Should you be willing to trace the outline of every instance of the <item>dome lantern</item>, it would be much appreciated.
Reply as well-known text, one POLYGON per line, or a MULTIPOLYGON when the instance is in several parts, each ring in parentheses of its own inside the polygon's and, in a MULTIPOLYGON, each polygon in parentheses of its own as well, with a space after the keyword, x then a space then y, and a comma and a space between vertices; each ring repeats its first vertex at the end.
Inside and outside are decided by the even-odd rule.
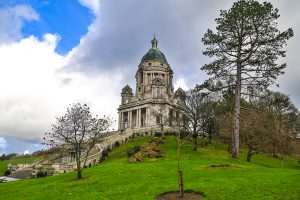
POLYGON ((154 37, 151 41, 152 45, 152 48, 157 48, 158 39, 157 41, 155 37, 154 35, 154 37))

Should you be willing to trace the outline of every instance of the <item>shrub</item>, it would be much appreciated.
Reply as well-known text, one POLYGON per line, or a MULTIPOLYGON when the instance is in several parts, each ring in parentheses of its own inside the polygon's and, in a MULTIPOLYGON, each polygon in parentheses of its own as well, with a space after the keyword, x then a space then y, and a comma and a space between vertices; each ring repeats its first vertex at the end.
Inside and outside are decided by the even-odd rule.
POLYGON ((37 178, 40 178, 48 176, 47 175, 47 173, 45 172, 38 172, 37 174, 37 178))
POLYGON ((133 148, 127 151, 127 156, 130 157, 136 153, 140 151, 141 147, 139 146, 134 146, 133 148))
POLYGON ((189 136, 189 132, 187 131, 181 131, 180 134, 180 138, 187 138, 189 136))
POLYGON ((114 144, 114 146, 115 148, 120 146, 119 140, 118 142, 117 140, 114 144))
POLYGON ((111 147, 109 146, 103 151, 111 152, 111 147))
POLYGON ((107 150, 103 150, 102 153, 101 157, 105 158, 105 160, 108 156, 109 151, 107 150))
POLYGON ((10 170, 5 170, 4 175, 5 176, 7 176, 11 174, 10 170))
POLYGON ((155 132, 155 135, 153 136, 158 137, 162 137, 162 133, 160 132, 155 132))
POLYGON ((176 132, 172 131, 166 131, 165 134, 165 136, 176 136, 176 132))

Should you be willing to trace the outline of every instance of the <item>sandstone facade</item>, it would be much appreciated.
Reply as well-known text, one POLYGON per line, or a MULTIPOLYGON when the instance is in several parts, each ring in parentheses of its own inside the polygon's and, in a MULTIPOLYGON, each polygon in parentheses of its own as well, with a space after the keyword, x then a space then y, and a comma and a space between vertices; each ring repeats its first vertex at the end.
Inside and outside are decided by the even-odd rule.
POLYGON ((155 37, 151 42, 152 46, 149 50, 143 57, 139 65, 135 76, 136 80, 136 84, 135 95, 133 92, 131 87, 127 85, 122 89, 121 98, 121 104, 118 109, 119 113, 119 131, 124 132, 152 132, 160 132, 160 125, 164 124, 166 130, 171 129, 165 121, 174 113, 173 107, 177 101, 174 97, 173 76, 173 71, 165 56, 157 46, 158 42, 155 37))

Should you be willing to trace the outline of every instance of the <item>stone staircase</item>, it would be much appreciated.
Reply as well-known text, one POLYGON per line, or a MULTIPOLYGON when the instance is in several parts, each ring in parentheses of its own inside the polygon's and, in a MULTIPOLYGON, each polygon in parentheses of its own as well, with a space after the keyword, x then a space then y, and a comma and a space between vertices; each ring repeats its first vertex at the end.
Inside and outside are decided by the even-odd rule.
MULTIPOLYGON (((12 172, 12 173, 9 177, 21 179, 32 178, 30 177, 35 177, 38 171, 42 170, 46 171, 48 175, 54 175, 69 172, 76 170, 76 165, 75 160, 64 162, 62 158, 59 158, 60 153, 50 155, 43 159, 35 161, 31 163, 25 165, 19 164, 16 168, 17 170, 12 172)), ((87 158, 86 166, 93 166, 100 162, 100 160, 102 153, 105 149, 114 149, 116 146, 116 142, 120 145, 133 138, 134 134, 146 131, 146 129, 134 130, 130 129, 125 132, 113 132, 107 133, 104 139, 99 143, 95 145, 94 149, 91 150, 87 158)), ((82 162, 86 156, 86 152, 82 152, 82 162)), ((147 134, 137 134, 140 136, 144 136, 147 134)))
POLYGON ((33 169, 28 168, 30 169, 22 169, 15 172, 9 175, 8 177, 12 178, 21 179, 27 179, 31 178, 32 170, 33 169))

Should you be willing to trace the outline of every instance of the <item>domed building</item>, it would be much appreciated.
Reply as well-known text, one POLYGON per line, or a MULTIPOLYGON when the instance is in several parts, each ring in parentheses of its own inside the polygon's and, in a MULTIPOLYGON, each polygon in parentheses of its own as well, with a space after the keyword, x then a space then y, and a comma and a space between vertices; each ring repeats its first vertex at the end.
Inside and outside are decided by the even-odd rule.
POLYGON ((158 42, 155 37, 151 40, 152 46, 142 58, 137 70, 135 77, 136 79, 136 85, 135 94, 133 94, 132 89, 128 84, 122 89, 121 98, 121 104, 118 109, 119 113, 119 131, 145 132, 161 132, 161 124, 165 124, 165 130, 171 129, 166 122, 174 113, 173 108, 175 102, 174 99, 173 72, 165 56, 157 46, 158 42))

